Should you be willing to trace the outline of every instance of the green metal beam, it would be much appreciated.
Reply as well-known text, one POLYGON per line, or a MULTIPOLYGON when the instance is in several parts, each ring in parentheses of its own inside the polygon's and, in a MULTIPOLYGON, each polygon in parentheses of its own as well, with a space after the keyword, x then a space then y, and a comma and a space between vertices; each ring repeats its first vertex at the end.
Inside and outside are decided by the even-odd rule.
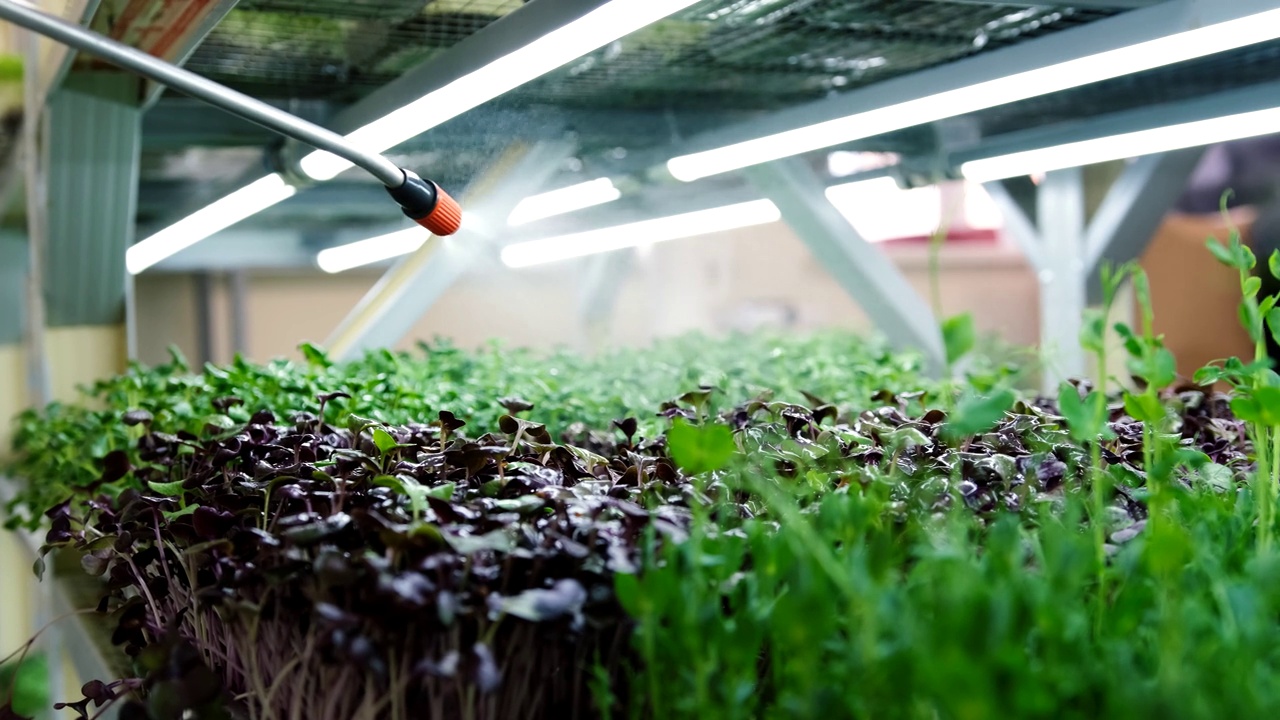
POLYGON ((23 340, 23 327, 27 257, 27 244, 20 235, 13 233, 2 233, 0 237, 0 345, 15 344, 23 340))
POLYGON ((133 240, 138 184, 140 137, 139 78, 116 72, 74 72, 50 99, 48 109, 47 155, 48 243, 45 265, 45 289, 47 326, 54 327, 117 324, 124 321, 125 276, 124 253, 133 240))

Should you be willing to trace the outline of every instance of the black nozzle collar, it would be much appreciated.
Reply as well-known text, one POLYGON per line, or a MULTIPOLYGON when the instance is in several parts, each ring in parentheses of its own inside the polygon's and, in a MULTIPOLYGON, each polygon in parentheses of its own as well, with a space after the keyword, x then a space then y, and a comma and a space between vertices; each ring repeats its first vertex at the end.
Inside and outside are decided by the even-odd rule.
POLYGON ((405 215, 414 220, 419 220, 428 216, 435 210, 439 197, 436 186, 433 182, 425 180, 409 170, 404 170, 405 180, 403 184, 396 188, 387 187, 387 191, 391 196, 401 207, 405 215))

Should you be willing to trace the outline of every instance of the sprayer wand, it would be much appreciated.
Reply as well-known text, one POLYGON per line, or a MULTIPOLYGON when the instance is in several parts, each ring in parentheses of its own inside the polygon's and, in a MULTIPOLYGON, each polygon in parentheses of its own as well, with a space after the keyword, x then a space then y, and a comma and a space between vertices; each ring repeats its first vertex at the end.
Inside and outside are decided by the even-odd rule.
POLYGON ((281 134, 338 156, 367 171, 381 182, 406 215, 435 235, 446 236, 455 233, 461 225, 461 210, 457 203, 435 183, 398 166, 380 154, 369 152, 350 143, 342 136, 134 48, 55 16, 40 11, 19 0, 0 0, 0 18, 131 71, 141 76, 179 91, 281 134))

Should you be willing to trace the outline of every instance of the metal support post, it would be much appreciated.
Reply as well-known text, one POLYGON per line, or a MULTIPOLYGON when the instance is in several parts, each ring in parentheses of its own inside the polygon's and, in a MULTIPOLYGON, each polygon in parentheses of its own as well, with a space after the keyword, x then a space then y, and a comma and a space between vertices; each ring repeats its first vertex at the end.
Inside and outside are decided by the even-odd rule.
POLYGON ((242 269, 235 269, 229 275, 229 302, 231 333, 232 355, 245 355, 248 351, 248 280, 247 273, 242 269))
POLYGON ((196 367, 202 366, 206 363, 213 361, 214 333, 212 314, 213 296, 212 279, 209 272, 195 273, 193 290, 195 303, 196 327, 196 367))
POLYGON ((505 236, 505 220, 520 200, 539 191, 576 147, 574 141, 540 141, 529 148, 516 148, 466 191, 467 221, 458 234, 446 239, 430 236, 422 247, 393 266, 342 322, 325 343, 336 359, 352 358, 369 349, 395 346, 444 292, 476 263, 492 254, 505 236))
POLYGON ((865 241, 826 198, 824 184, 802 159, 790 158, 745 169, 752 183, 781 209, 782 217, 849 295, 854 298, 895 347, 916 350, 924 356, 928 372, 940 375, 946 364, 939 326, 928 306, 893 263, 880 251, 865 241))
POLYGON ((1085 375, 1085 357, 1079 341, 1085 303, 1084 193, 1081 168, 1072 168, 1048 173, 1041 185, 1037 200, 1045 265, 1038 273, 1040 288, 1040 347, 1043 366, 1042 382, 1045 392, 1053 392, 1062 380, 1085 375))
POLYGON ((1203 147, 1141 157, 1132 161, 1112 184, 1087 226, 1081 167, 1050 172, 1037 190, 1037 223, 1031 221, 1003 182, 988 182, 984 186, 1003 212, 1006 233, 1023 251, 1040 282, 1041 352, 1045 363, 1043 391, 1053 392, 1062 380, 1085 375, 1085 358, 1078 341, 1084 307, 1100 301, 1100 272, 1103 261, 1119 264, 1141 257, 1171 204, 1179 197, 1203 152, 1203 147))

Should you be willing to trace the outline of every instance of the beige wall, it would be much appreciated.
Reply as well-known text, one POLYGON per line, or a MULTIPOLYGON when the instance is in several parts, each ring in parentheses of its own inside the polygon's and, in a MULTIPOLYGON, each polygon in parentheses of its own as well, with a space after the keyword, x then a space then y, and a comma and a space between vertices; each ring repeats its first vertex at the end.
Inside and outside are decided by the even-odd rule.
POLYGON ((28 405, 25 354, 20 345, 0 345, 0 461, 9 454, 13 427, 11 419, 28 405))
POLYGON ((149 364, 164 362, 167 358, 167 349, 170 343, 176 344, 194 360, 197 343, 197 313, 195 285, 190 275, 178 275, 151 273, 135 277, 135 295, 138 307, 136 314, 138 351, 139 359, 149 364))
MULTIPOLYGON (((783 305, 792 311, 796 330, 832 327, 867 329, 869 320, 783 224, 775 225, 657 245, 638 256, 633 271, 624 278, 606 341, 632 346, 688 331, 720 332, 777 315, 783 305)), ((576 316, 583 265, 573 261, 515 271, 496 264, 476 271, 448 290, 417 324, 402 346, 438 334, 465 346, 475 346, 494 336, 512 345, 585 347, 584 329, 576 316)), ((247 354, 256 361, 279 356, 296 357, 296 345, 303 340, 321 343, 378 278, 378 271, 355 271, 335 276, 317 272, 255 273, 249 278, 247 354)), ((942 292, 945 312, 973 311, 980 326, 1021 344, 1034 344, 1038 327, 1035 279, 1014 249, 948 247, 943 256, 942 292)), ((194 284, 185 276, 143 275, 138 281, 140 357, 149 362, 164 360, 164 346, 174 341, 190 354, 195 346, 194 284)), ((893 249, 891 255, 922 295, 928 296, 928 277, 924 248, 893 249)), ((214 312, 216 359, 224 361, 230 356, 225 288, 215 282, 214 312)))

